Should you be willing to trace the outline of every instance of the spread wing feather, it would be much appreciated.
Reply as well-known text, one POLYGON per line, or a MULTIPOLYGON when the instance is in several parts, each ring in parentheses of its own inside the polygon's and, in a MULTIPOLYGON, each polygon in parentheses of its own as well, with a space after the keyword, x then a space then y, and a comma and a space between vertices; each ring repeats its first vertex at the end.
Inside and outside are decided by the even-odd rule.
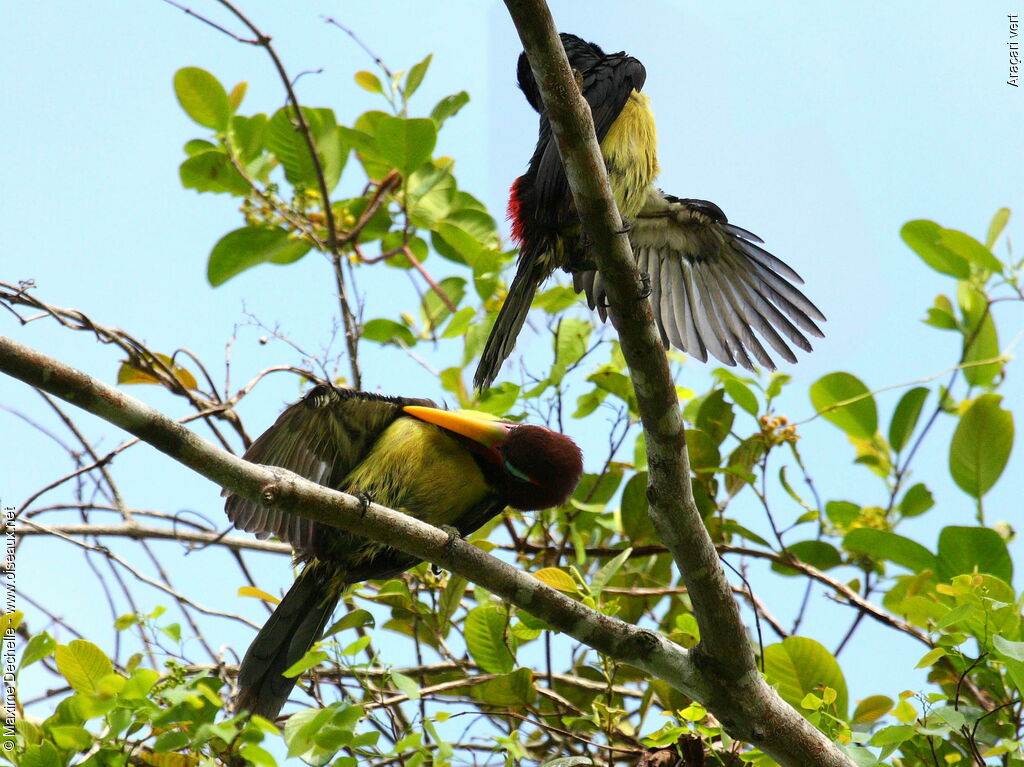
MULTIPOLYGON (((769 370, 776 367, 761 338, 783 359, 795 363, 796 358, 788 343, 809 352, 812 347, 806 336, 823 337, 817 322, 825 322, 825 316, 795 285, 803 282, 798 273, 759 245, 763 240, 743 228, 730 224, 719 207, 707 201, 672 197, 652 188, 643 209, 633 222, 629 237, 638 268, 650 277, 652 310, 663 342, 705 362, 709 353, 725 364, 753 368, 752 358, 769 370)), ((599 274, 584 272, 573 276, 576 289, 586 293, 589 305, 606 318, 607 297, 599 274)))

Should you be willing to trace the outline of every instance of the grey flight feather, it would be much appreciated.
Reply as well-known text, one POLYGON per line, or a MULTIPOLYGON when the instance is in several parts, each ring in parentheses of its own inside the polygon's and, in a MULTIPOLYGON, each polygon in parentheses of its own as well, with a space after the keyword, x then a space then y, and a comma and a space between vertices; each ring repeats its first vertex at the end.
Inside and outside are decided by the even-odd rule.
MULTIPOLYGON (((823 337, 817 324, 826 318, 795 285, 804 282, 793 269, 758 245, 764 241, 745 229, 730 224, 721 209, 707 201, 671 197, 652 187, 642 210, 631 223, 630 242, 638 268, 650 276, 652 309, 664 346, 671 345, 704 362, 709 353, 725 364, 752 369, 755 361, 773 371, 776 365, 756 333, 783 359, 793 363, 797 359, 786 341, 808 352, 812 347, 806 336, 823 337)), ((591 309, 597 308, 603 321, 607 314, 607 297, 602 276, 592 270, 574 274, 574 288, 585 293, 591 309)))

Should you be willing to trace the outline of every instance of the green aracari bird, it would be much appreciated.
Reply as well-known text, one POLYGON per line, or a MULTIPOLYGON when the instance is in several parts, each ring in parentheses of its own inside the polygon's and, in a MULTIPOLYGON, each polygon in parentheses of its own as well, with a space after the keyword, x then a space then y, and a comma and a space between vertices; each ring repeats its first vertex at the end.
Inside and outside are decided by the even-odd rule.
MULTIPOLYGON (((481 413, 440 410, 429 400, 386 396, 319 385, 285 411, 269 429, 253 443, 243 457, 250 462, 285 468, 327 487, 366 498, 437 526, 453 527, 463 537, 475 531, 508 506, 525 511, 549 508, 566 502, 583 473, 580 449, 566 436, 538 426, 500 421, 481 413)), ((265 538, 272 536, 289 543, 304 568, 256 637, 241 662, 235 708, 273 719, 281 710, 297 680, 281 674, 300 659, 321 636, 347 584, 396 576, 421 561, 385 544, 271 508, 228 493, 225 512, 235 527, 265 538)))
MULTIPOLYGON (((623 52, 606 54, 600 47, 571 34, 561 34, 562 44, 590 109, 617 207, 626 223, 635 260, 649 281, 652 310, 665 349, 671 345, 704 362, 709 353, 724 363, 753 369, 754 360, 772 371, 776 365, 755 332, 785 361, 797 361, 787 342, 808 352, 812 347, 804 334, 823 337, 816 323, 825 321, 825 317, 793 283, 804 282, 794 270, 759 246, 764 242, 751 232, 731 224, 715 203, 666 195, 653 185, 659 171, 656 127, 648 96, 642 92, 647 73, 641 61, 623 52)), ((526 173, 513 183, 508 208, 513 240, 520 246, 517 271, 485 345, 473 381, 478 390, 490 386, 515 345, 537 289, 558 267, 572 274, 575 291, 585 293, 590 308, 607 318, 607 297, 601 276, 594 268, 593 248, 583 232, 553 134, 525 53, 518 58, 518 82, 529 104, 540 113, 539 139, 526 173)))

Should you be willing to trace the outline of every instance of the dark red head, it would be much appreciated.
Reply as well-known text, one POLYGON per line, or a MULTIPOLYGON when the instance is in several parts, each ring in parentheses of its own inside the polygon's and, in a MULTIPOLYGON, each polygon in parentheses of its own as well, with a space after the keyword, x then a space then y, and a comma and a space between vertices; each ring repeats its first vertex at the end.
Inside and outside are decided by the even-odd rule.
POLYGON ((402 408, 407 414, 440 427, 464 439, 464 444, 482 459, 482 468, 501 499, 510 506, 524 511, 545 509, 563 504, 576 487, 582 474, 582 455, 575 443, 566 436, 542 427, 496 420, 493 416, 471 411, 445 411, 430 407, 410 405, 402 408))
POLYGON ((545 509, 563 504, 576 488, 583 471, 582 454, 577 445, 565 435, 532 425, 510 425, 507 439, 496 448, 502 459, 506 485, 504 489, 508 504, 514 508, 525 511, 545 509))

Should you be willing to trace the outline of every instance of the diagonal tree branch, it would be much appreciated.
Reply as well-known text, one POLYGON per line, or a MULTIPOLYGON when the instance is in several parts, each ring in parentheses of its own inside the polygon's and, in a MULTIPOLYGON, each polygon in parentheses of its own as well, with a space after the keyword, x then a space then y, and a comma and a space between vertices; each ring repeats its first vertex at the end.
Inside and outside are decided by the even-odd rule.
POLYGON ((366 508, 360 499, 323 487, 283 469, 251 464, 207 442, 177 422, 108 385, 6 337, 0 336, 0 371, 57 396, 128 431, 180 463, 228 490, 273 508, 368 537, 438 565, 480 585, 605 655, 641 668, 696 700, 706 700, 710 692, 688 651, 658 634, 600 613, 547 586, 535 578, 459 539, 452 540, 446 532, 405 514, 373 503, 366 508))
POLYGON ((689 593, 702 638, 691 655, 709 686, 709 697, 702 701, 732 735, 757 745, 782 765, 853 765, 840 749, 781 699, 761 678, 731 588, 693 499, 683 426, 676 393, 663 349, 656 334, 649 304, 642 296, 641 283, 613 197, 587 103, 579 92, 545 0, 505 0, 531 65, 559 149, 580 218, 594 246, 597 264, 607 287, 612 323, 617 331, 634 386, 646 441, 649 469, 648 496, 652 521, 673 555, 689 593))

